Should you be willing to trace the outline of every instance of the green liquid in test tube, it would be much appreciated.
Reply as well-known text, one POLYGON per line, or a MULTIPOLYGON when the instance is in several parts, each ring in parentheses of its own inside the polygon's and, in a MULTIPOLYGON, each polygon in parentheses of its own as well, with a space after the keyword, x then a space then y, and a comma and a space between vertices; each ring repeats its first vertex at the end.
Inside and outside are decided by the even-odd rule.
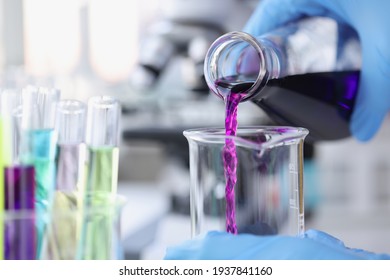
POLYGON ((87 192, 93 196, 100 197, 100 199, 108 194, 116 194, 117 190, 117 177, 118 171, 119 153, 119 149, 116 147, 106 147, 88 147, 89 163, 87 171, 88 171, 88 178, 86 188, 87 192))
POLYGON ((112 234, 115 211, 115 196, 117 192, 118 169, 119 153, 118 145, 119 139, 119 127, 120 107, 118 101, 111 97, 107 96, 98 96, 90 98, 88 105, 87 130, 86 145, 87 143, 87 161, 86 182, 84 200, 84 211, 83 227, 79 257, 81 259, 111 259, 114 249, 112 234))

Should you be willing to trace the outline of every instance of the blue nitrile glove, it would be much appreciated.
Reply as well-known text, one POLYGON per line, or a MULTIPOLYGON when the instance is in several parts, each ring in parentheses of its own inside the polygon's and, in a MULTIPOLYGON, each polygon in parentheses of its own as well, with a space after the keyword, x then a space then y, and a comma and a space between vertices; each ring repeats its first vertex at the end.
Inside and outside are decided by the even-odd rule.
POLYGON ((263 236, 259 236, 247 234, 234 235, 229 233, 212 231, 208 233, 204 238, 198 238, 187 241, 180 245, 168 248, 164 259, 191 259, 214 260, 257 260, 261 259, 276 260, 311 260, 342 260, 346 259, 351 260, 390 260, 390 255, 384 254, 378 254, 358 249, 353 249, 345 247, 341 241, 323 232, 314 230, 309 230, 301 237, 294 237, 275 235, 263 236))
POLYGON ((245 26, 244 31, 257 36, 290 22, 306 16, 323 16, 333 18, 340 22, 346 23, 355 28, 359 35, 362 47, 362 62, 361 77, 357 99, 350 126, 351 134, 359 140, 364 141, 370 140, 377 131, 390 108, 390 18, 389 14, 390 8, 390 1, 386 0, 336 0, 261 0, 259 5, 245 26))

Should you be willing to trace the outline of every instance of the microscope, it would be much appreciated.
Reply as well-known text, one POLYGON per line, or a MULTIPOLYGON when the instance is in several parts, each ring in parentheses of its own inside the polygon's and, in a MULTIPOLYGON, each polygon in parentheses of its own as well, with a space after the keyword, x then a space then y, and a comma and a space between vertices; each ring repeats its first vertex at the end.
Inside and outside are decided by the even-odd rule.
POLYGON ((140 55, 139 59, 131 78, 131 84, 138 89, 144 91, 154 86, 176 57, 186 58, 181 61, 180 79, 185 88, 192 91, 203 92, 208 92, 208 88, 204 81, 203 74, 203 62, 207 51, 212 42, 218 37, 228 31, 241 29, 253 10, 254 4, 259 1, 247 0, 164 0, 161 9, 161 14, 160 19, 151 26, 147 32, 146 36, 141 44, 140 55))

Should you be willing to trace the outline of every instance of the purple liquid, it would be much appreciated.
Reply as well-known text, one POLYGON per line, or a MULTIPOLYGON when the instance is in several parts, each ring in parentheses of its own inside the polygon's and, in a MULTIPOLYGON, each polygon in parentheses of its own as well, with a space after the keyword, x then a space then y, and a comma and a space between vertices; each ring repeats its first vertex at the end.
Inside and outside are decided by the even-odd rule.
MULTIPOLYGON (((250 99, 263 110, 276 124, 281 125, 307 128, 310 132, 307 138, 309 140, 337 140, 350 136, 349 125, 349 121, 352 114, 356 98, 358 88, 360 71, 341 71, 335 72, 310 73, 269 80, 265 86, 254 96, 250 99)), ((218 90, 221 95, 226 97, 229 93, 240 93, 241 96, 245 96, 249 89, 253 84, 255 79, 251 76, 240 76, 234 76, 224 77, 217 82, 218 90)))
POLYGON ((35 174, 34 167, 30 166, 14 166, 4 168, 5 188, 5 206, 7 213, 5 229, 5 247, 5 259, 10 260, 33 260, 36 256, 36 235, 35 216, 34 212, 35 206, 35 174))
MULTIPOLYGON (((318 101, 330 105, 339 114, 342 119, 350 120, 358 88, 360 72, 358 71, 340 71, 338 72, 333 72, 311 73, 299 75, 288 76, 284 78, 270 80, 267 84, 262 93, 262 94, 273 88, 277 88, 279 91, 286 90, 318 101)), ((260 95, 256 100, 262 99, 260 95)))
MULTIPOLYGON (((225 191, 226 205, 226 231, 230 233, 237 234, 237 229, 235 209, 235 197, 234 188, 236 184, 237 180, 237 173, 236 175, 238 159, 237 158, 236 147, 233 139, 229 138, 226 138, 225 143, 223 150, 223 154, 224 172, 226 183, 225 191)), ((234 94, 228 94, 226 100, 226 109, 225 128, 225 132, 226 136, 235 136, 236 134, 238 124, 237 117, 238 105, 241 99, 240 95, 234 94)))
MULTIPOLYGON (((225 189, 226 211, 226 231, 233 234, 238 234, 236 219, 235 202, 235 191, 234 191, 237 180, 237 167, 238 161, 236 147, 233 139, 226 137, 225 144, 223 150, 223 156, 224 172, 226 184, 225 189)), ((216 87, 221 95, 224 96, 226 106, 225 125, 225 136, 235 136, 237 131, 238 123, 237 119, 238 105, 247 93, 248 89, 252 86, 253 83, 240 81, 235 77, 226 77, 217 81, 216 82, 216 87)))
POLYGON ((80 158, 81 144, 59 144, 57 152, 58 157, 57 160, 57 167, 56 190, 66 192, 73 192, 77 190, 80 184, 81 177, 80 170, 80 158))

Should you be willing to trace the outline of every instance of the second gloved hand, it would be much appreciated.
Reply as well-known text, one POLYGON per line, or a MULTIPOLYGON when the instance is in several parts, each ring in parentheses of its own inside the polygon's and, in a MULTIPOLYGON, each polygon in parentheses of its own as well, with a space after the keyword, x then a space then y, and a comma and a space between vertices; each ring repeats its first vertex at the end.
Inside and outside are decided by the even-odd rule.
POLYGON ((390 9, 390 1, 382 0, 374 0, 370 1, 364 0, 281 0, 262 0, 243 30, 255 36, 263 34, 287 23, 308 16, 321 16, 330 17, 350 25, 358 32, 362 47, 362 64, 360 84, 357 99, 350 126, 351 133, 359 140, 366 141, 372 138, 379 128, 384 118, 390 109, 390 17, 388 13, 390 9))
POLYGON ((301 237, 295 237, 275 235, 269 236, 258 236, 247 234, 234 235, 224 232, 211 231, 203 238, 198 238, 187 241, 180 245, 168 248, 165 259, 192 259, 215 260, 257 260, 261 259, 278 260, 284 259, 295 260, 340 260, 344 259, 355 260, 384 259, 390 259, 390 255, 384 254, 376 254, 362 250, 348 248, 339 240, 323 232, 314 230, 309 230, 301 237))

